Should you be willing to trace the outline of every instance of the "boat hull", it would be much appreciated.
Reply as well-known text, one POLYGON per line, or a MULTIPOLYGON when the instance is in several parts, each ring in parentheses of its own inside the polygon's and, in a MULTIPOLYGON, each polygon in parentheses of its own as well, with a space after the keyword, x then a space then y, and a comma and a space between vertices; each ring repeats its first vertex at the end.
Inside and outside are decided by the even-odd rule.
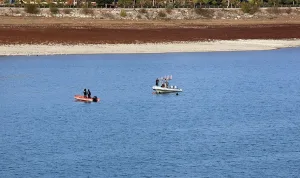
POLYGON ((99 102, 100 100, 100 98, 96 98, 98 99, 95 101, 92 99, 94 98, 89 98, 79 95, 75 95, 74 98, 79 101, 89 102, 99 102))
POLYGON ((168 88, 156 86, 154 86, 152 87, 155 92, 158 93, 169 93, 178 92, 182 92, 183 90, 182 89, 174 88, 168 88))

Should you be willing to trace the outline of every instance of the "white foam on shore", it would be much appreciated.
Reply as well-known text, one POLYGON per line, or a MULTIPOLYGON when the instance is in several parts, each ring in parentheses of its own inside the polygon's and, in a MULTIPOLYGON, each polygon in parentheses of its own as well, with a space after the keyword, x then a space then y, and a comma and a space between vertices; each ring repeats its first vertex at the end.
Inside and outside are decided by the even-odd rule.
POLYGON ((32 45, 28 44, 18 45, 0 45, 0 55, 8 56, 11 55, 55 55, 78 54, 111 54, 134 53, 160 53, 183 52, 205 52, 228 51, 241 51, 264 50, 269 50, 281 48, 294 47, 300 47, 300 39, 289 39, 285 40, 227 40, 204 42, 184 42, 162 43, 129 44, 89 44, 67 45, 58 44, 40 45, 32 45))

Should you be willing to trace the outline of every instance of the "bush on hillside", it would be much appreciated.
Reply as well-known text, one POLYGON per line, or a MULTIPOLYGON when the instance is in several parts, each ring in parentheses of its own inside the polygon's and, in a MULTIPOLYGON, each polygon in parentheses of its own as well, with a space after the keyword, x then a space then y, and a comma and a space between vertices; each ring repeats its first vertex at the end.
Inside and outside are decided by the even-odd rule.
POLYGON ((82 14, 87 15, 94 15, 94 10, 87 7, 83 7, 81 11, 82 14))
POLYGON ((49 7, 51 13, 54 14, 58 14, 59 12, 59 10, 55 4, 51 4, 49 7))
POLYGON ((194 9, 194 10, 197 15, 200 15, 207 18, 211 18, 213 15, 213 10, 205 9, 201 8, 198 8, 194 9))
POLYGON ((110 13, 102 13, 103 18, 108 19, 115 19, 114 15, 110 13))
POLYGON ((161 10, 161 11, 158 12, 158 16, 161 18, 162 18, 166 17, 166 13, 165 12, 161 10))
POLYGON ((25 12, 32 14, 38 14, 40 11, 39 7, 35 4, 27 4, 25 7, 25 12))
POLYGON ((259 7, 258 5, 246 2, 242 2, 241 4, 241 8, 242 12, 251 14, 255 14, 257 11, 258 13, 259 7))
POLYGON ((292 12, 292 8, 290 6, 287 10, 286 8, 286 13, 289 14, 293 13, 292 12))
POLYGON ((63 13, 66 14, 70 14, 72 10, 70 9, 63 9, 63 13))
POLYGON ((120 14, 121 17, 126 17, 127 15, 126 11, 123 9, 121 9, 120 14))
POLYGON ((173 7, 172 6, 168 6, 166 9, 166 11, 169 15, 170 13, 171 15, 173 7))

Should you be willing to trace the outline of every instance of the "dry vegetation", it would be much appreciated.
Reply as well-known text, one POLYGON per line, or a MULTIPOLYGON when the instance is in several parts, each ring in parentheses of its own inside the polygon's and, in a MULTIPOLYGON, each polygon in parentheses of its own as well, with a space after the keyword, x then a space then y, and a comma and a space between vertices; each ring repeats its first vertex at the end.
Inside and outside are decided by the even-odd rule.
POLYGON ((172 9, 170 8, 166 8, 166 13, 171 14, 172 13, 172 9))
POLYGON ((29 4, 25 6, 25 12, 29 13, 30 14, 38 14, 40 11, 39 7, 37 5, 33 4, 29 4))
POLYGON ((214 13, 214 11, 210 9, 197 8, 196 10, 195 8, 195 13, 203 17, 208 18, 212 18, 214 13))
POLYGON ((69 14, 73 11, 70 9, 63 9, 63 13, 65 14, 69 14))
POLYGON ((244 2, 242 2, 241 5, 241 10, 245 13, 254 14, 259 11, 259 7, 258 5, 244 2))
POLYGON ((90 8, 84 7, 81 9, 81 13, 85 15, 94 15, 94 10, 90 8))
POLYGON ((121 17, 126 17, 127 15, 126 11, 123 9, 121 9, 120 14, 121 17))
POLYGON ((51 13, 54 14, 58 14, 59 12, 59 10, 55 4, 51 4, 49 7, 51 13))
POLYGON ((35 16, 36 13, 38 16, 49 17, 62 17, 83 18, 87 18, 92 17, 95 19, 115 19, 156 20, 167 20, 200 19, 232 19, 236 20, 249 19, 267 19, 282 18, 282 14, 284 14, 285 18, 292 19, 300 19, 300 8, 290 8, 292 7, 284 8, 272 7, 260 9, 258 6, 247 3, 241 3, 241 9, 205 9, 207 8, 181 9, 172 8, 148 9, 143 8, 135 9, 97 9, 84 7, 76 9, 71 9, 65 8, 61 9, 54 5, 50 5, 49 9, 45 8, 38 9, 40 8, 34 4, 28 5, 24 8, 7 8, 0 11, 0 16, 35 16))
POLYGON ((158 13, 158 17, 163 18, 165 18, 167 16, 164 10, 160 10, 158 13))

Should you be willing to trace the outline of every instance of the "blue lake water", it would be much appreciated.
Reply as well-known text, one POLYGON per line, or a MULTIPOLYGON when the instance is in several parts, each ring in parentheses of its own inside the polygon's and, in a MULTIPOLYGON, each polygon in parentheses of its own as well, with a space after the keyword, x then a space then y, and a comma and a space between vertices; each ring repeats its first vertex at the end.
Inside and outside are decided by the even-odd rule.
POLYGON ((140 54, 36 56, 0 57, 0 177, 190 177, 289 177, 300 177, 300 48, 292 48, 270 51, 200 53, 140 54), (175 94, 157 95, 152 94, 152 87, 155 83, 155 78, 166 75, 174 75, 169 85, 176 85, 185 91, 176 96, 175 94), (88 88, 101 99, 100 103, 91 103, 75 102, 73 96, 82 93, 83 88, 88 88))

